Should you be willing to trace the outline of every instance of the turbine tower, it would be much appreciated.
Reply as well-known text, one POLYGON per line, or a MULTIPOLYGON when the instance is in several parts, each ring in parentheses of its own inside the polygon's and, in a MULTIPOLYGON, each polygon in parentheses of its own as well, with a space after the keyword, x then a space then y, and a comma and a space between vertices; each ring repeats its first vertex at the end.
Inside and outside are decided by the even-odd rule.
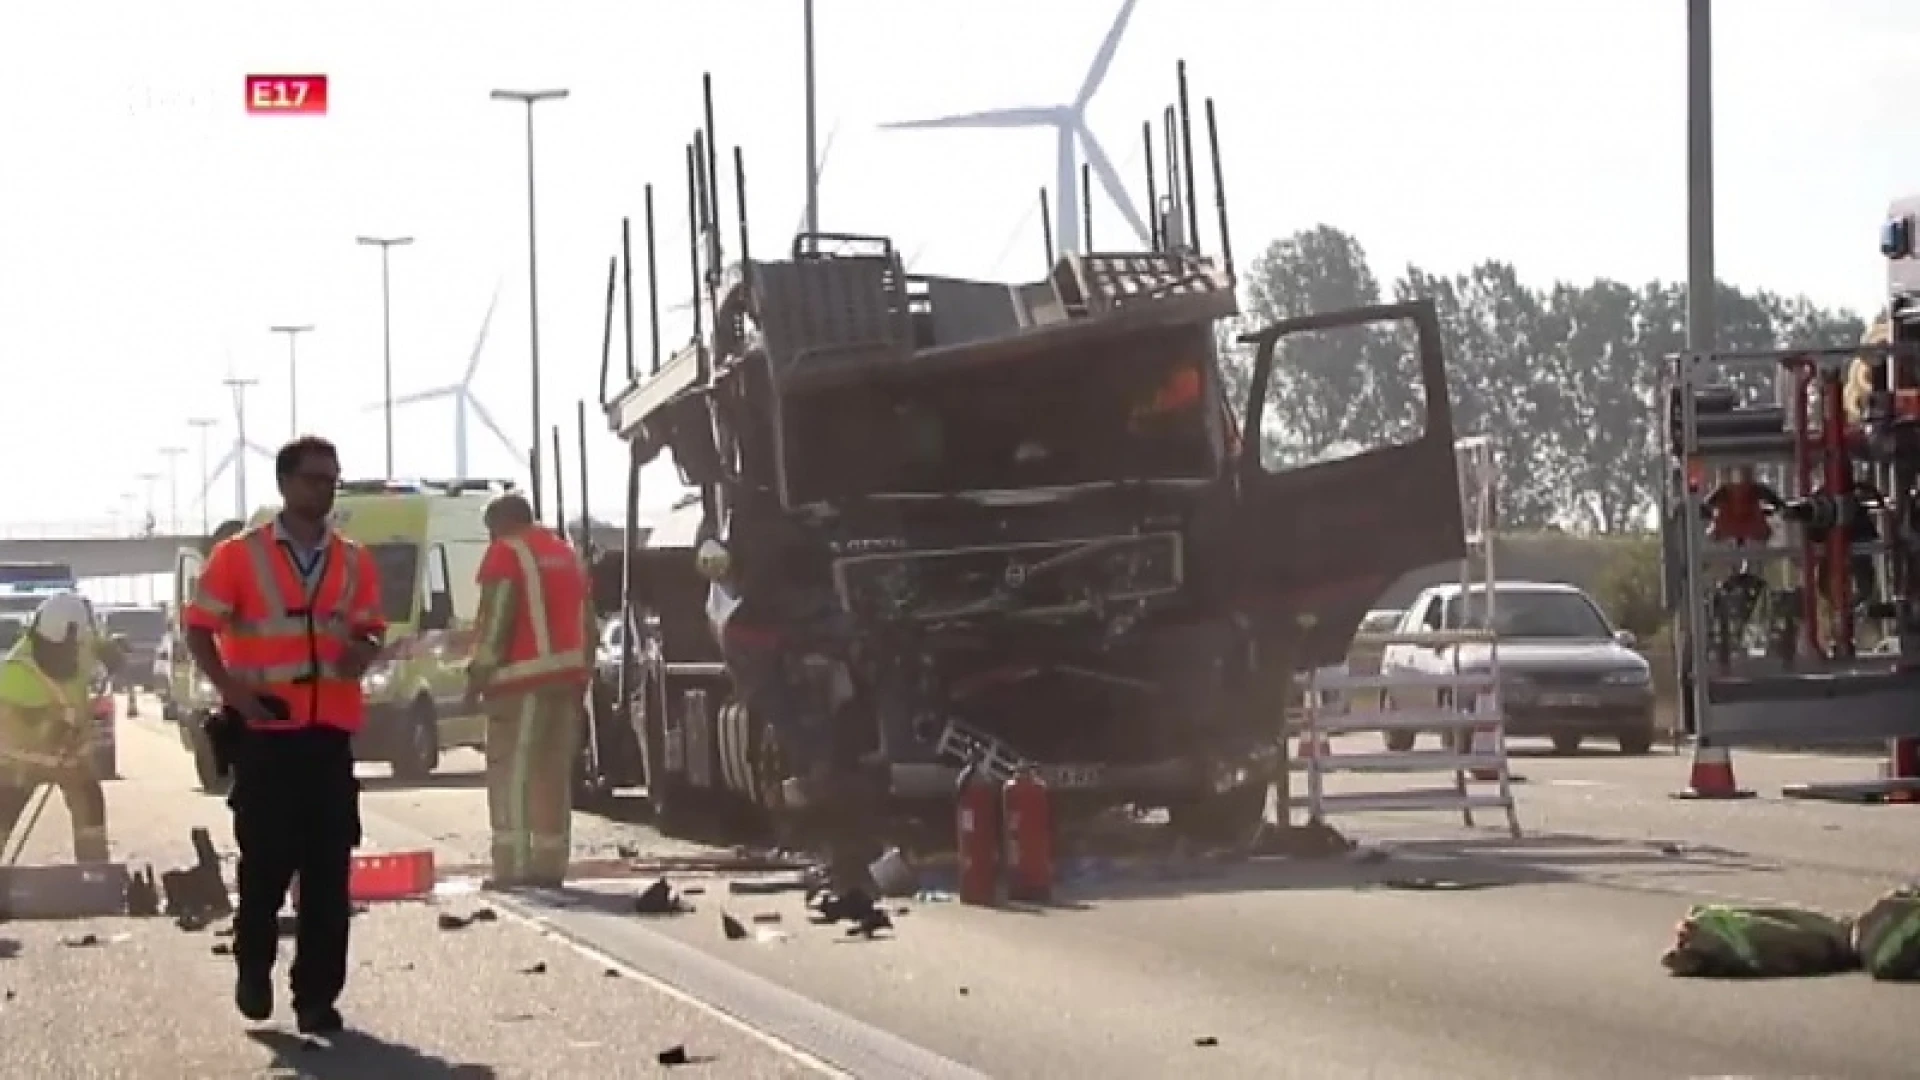
POLYGON ((272 461, 274 454, 249 440, 246 427, 245 394, 258 380, 230 377, 222 382, 231 390, 236 428, 234 439, 225 453, 206 476, 199 498, 204 506, 214 485, 228 469, 233 470, 235 486, 235 518, 245 519, 249 513, 246 484, 246 457, 249 452, 272 461))
POLYGON ((1071 104, 1015 107, 881 125, 888 130, 1053 128, 1057 134, 1055 201, 1058 211, 1053 231, 1061 254, 1078 253, 1081 247, 1081 215, 1076 146, 1144 249, 1152 243, 1144 220, 1135 207, 1111 159, 1087 125, 1085 110, 1103 83, 1137 0, 1124 0, 1071 104))
MULTIPOLYGON (((469 416, 476 418, 497 438, 515 460, 525 462, 526 456, 473 393, 472 384, 482 355, 499 296, 497 285, 462 376, 456 383, 396 397, 393 402, 395 408, 441 400, 452 400, 454 407, 455 474, 458 479, 470 479, 469 434, 469 416)), ((369 411, 385 408, 383 403, 377 403, 369 407, 369 411)))

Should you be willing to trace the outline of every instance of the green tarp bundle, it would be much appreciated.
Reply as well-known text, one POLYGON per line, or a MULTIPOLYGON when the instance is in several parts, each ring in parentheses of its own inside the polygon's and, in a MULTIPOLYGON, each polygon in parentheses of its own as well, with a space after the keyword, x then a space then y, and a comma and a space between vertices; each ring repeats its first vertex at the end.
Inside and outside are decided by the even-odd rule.
POLYGON ((1877 980, 1920 981, 1920 887, 1902 887, 1883 896, 1861 916, 1852 920, 1804 908, 1754 905, 1710 904, 1693 906, 1676 929, 1676 942, 1662 957, 1662 964, 1675 975, 1716 978, 1759 978, 1816 975, 1863 968, 1877 980))
POLYGON ((1861 964, 1874 979, 1892 981, 1920 981, 1920 888, 1909 886, 1892 891, 1884 896, 1855 921, 1854 946, 1861 964))

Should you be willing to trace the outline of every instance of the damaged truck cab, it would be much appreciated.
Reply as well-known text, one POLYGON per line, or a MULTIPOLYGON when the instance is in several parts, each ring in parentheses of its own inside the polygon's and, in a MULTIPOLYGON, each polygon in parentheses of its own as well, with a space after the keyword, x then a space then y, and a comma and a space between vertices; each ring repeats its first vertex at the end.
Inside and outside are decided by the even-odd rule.
POLYGON ((1062 256, 1045 280, 1021 285, 908 275, 886 239, 803 235, 783 261, 744 260, 718 295, 716 327, 608 402, 610 426, 633 446, 633 468, 668 452, 700 498, 686 502, 629 557, 624 604, 637 646, 627 712, 643 749, 647 785, 664 827, 788 809, 793 760, 831 758, 835 775, 899 806, 951 798, 958 773, 971 760, 999 773, 1031 765, 1067 806, 1165 806, 1181 827, 1224 836, 1259 827, 1272 783, 1285 776, 1285 704, 1295 671, 1340 661, 1366 608, 1400 574, 1462 554, 1462 534, 1445 376, 1432 309, 1423 302, 1312 316, 1248 335, 1255 352, 1248 408, 1233 408, 1217 351, 1216 323, 1238 314, 1230 272, 1189 250, 1062 256), (1397 320, 1420 364, 1425 430, 1415 441, 1320 464, 1273 470, 1258 451, 1279 348, 1286 335, 1397 320), (750 674, 728 665, 723 632, 732 619, 750 621, 775 661, 750 674), (757 704, 771 695, 803 716, 776 725, 757 704))

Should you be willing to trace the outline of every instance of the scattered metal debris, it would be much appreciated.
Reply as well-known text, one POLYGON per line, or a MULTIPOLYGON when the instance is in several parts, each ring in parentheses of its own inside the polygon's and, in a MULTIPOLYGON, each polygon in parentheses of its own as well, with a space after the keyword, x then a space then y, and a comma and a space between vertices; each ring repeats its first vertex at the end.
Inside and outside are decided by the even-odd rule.
POLYGON ((548 970, 546 962, 542 961, 521 969, 520 973, 524 975, 544 975, 548 970))
POLYGON ((723 912, 721 916, 721 922, 722 930, 726 940, 733 941, 742 940, 748 936, 748 932, 745 926, 732 916, 723 912))
POLYGON ((692 910, 675 892, 665 877, 657 880, 635 898, 633 911, 641 915, 674 915, 686 913, 692 910))
POLYGON ((498 914, 490 908, 482 907, 465 916, 448 913, 440 913, 436 920, 438 928, 443 931, 455 931, 464 929, 476 923, 490 923, 498 920, 498 914))
POLYGON ((1202 1048, 1211 1048, 1219 1046, 1218 1038, 1211 1036, 1199 1036, 1193 1039, 1194 1046, 1202 1048))

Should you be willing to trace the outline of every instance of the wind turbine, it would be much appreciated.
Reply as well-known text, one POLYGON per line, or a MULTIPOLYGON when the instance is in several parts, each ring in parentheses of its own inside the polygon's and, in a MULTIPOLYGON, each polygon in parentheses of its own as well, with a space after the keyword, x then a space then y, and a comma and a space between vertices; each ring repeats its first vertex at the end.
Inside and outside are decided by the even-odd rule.
POLYGON ((251 453, 272 461, 274 454, 254 443, 248 437, 246 423, 245 395, 257 380, 230 377, 223 382, 231 391, 236 425, 235 436, 227 451, 207 474, 199 498, 204 505, 213 486, 228 469, 234 470, 236 507, 234 517, 244 519, 248 514, 246 487, 246 454, 251 453))
MULTIPOLYGON (((497 285, 459 382, 397 397, 393 401, 394 408, 445 399, 454 402, 455 474, 458 479, 469 479, 469 412, 501 442, 516 461, 525 462, 526 456, 473 393, 472 383, 482 357, 492 318, 497 307, 500 289, 497 285)), ((384 409, 384 402, 368 406, 368 411, 384 409)))
POLYGON ((1144 248, 1151 244, 1150 234, 1107 153, 1087 125, 1085 110, 1103 83, 1137 0, 1124 0, 1071 104, 1015 107, 881 125, 885 130, 988 129, 1051 127, 1057 132, 1056 193, 1058 216, 1054 230, 1061 253, 1078 253, 1082 242, 1080 196, 1076 165, 1076 142, 1110 199, 1114 202, 1144 248))

